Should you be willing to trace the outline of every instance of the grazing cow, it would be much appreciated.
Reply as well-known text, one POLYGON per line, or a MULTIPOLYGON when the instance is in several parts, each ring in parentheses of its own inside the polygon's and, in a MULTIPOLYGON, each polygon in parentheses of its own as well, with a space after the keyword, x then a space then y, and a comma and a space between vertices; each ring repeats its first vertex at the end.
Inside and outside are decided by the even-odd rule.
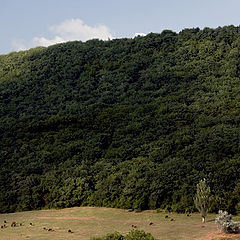
POLYGON ((192 214, 187 214, 188 217, 192 216, 190 215, 192 214))
POLYGON ((167 216, 166 214, 165 219, 168 218, 168 214, 167 216))
POLYGON ((150 222, 149 225, 153 225, 153 222, 150 222))
POLYGON ((55 231, 53 229, 49 228, 48 231, 55 231))
POLYGON ((5 219, 4 221, 5 225, 7 222, 5 219))
POLYGON ((4 227, 5 226, 1 226, 2 230, 4 227))
POLYGON ((16 222, 14 220, 11 225, 11 227, 16 227, 16 222))
POLYGON ((28 224, 31 226, 33 226, 33 223, 31 222, 28 224))
POLYGON ((68 233, 73 233, 70 228, 68 231, 68 233))
POLYGON ((132 225, 132 228, 137 228, 137 226, 136 225, 132 225))
POLYGON ((170 222, 171 221, 175 221, 175 219, 171 218, 170 222))

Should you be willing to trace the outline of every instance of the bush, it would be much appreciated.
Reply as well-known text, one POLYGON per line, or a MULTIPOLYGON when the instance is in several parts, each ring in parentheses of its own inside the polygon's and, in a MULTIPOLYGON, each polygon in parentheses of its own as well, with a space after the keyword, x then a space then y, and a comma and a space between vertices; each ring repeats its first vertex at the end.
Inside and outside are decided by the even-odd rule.
POLYGON ((117 232, 113 233, 112 233, 105 235, 107 236, 101 237, 90 238, 92 239, 90 240, 123 240, 124 236, 117 232))
POLYGON ((124 240, 154 240, 154 237, 149 233, 145 233, 144 231, 136 230, 132 230, 131 232, 127 234, 124 238, 124 240))
POLYGON ((220 210, 218 215, 215 220, 216 223, 218 227, 222 232, 227 233, 239 233, 239 223, 237 222, 232 221, 232 216, 230 213, 229 215, 227 211, 222 212, 224 211, 220 210))
POLYGON ((109 234, 103 237, 91 238, 91 240, 155 240, 153 236, 149 233, 145 233, 144 231, 137 230, 133 230, 130 232, 125 236, 124 236, 117 232, 109 234))

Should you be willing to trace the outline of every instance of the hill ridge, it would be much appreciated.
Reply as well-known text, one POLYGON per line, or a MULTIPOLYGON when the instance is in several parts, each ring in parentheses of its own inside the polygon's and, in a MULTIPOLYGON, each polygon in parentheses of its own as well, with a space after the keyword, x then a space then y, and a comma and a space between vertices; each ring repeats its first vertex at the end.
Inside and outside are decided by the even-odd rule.
POLYGON ((239 196, 239 169, 240 165, 239 150, 240 131, 239 127, 240 51, 239 27, 227 26, 214 29, 206 28, 185 29, 178 33, 166 30, 159 34, 151 33, 144 37, 117 39, 107 41, 93 40, 85 42, 76 41, 0 56, 0 212, 7 212, 54 207, 68 207, 89 205, 141 209, 149 209, 164 208, 179 212, 194 211, 193 198, 197 182, 205 176, 215 197, 212 210, 225 209, 234 213, 238 211, 239 196))

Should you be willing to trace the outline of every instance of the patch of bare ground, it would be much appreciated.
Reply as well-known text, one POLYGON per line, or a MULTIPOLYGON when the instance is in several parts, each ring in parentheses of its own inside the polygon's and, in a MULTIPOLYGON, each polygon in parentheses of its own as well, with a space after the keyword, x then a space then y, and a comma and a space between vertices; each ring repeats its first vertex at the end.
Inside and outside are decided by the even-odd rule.
POLYGON ((226 240, 230 239, 235 240, 240 240, 240 235, 232 234, 225 234, 221 232, 218 230, 216 231, 210 232, 206 235, 199 238, 194 239, 197 240, 226 240))
MULTIPOLYGON (((88 217, 66 217, 68 216, 64 217, 55 217, 41 216, 43 217, 38 217, 36 218, 43 219, 48 219, 55 220, 53 219, 58 220, 58 219, 63 220, 78 220, 95 221, 99 222, 104 221, 108 221, 110 220, 108 219, 104 218, 88 217)), ((111 219, 110 221, 112 222, 127 223, 132 223, 132 220, 121 220, 111 219)), ((134 222, 139 222, 139 223, 142 221, 136 221, 134 222)))

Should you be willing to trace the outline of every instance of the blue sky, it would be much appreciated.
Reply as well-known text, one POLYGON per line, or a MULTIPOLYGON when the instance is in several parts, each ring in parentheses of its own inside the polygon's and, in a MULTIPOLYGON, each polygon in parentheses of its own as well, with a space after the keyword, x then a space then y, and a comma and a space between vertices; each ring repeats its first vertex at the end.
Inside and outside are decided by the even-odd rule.
POLYGON ((210 27, 215 28, 219 26, 231 25, 240 26, 240 0, 0 0, 0 54, 26 49, 40 45, 47 46, 58 42, 62 42, 74 40, 80 40, 85 41, 92 38, 106 39, 110 38, 132 37, 137 33, 161 32, 165 29, 169 29, 178 32, 184 28, 201 27, 199 28, 210 27))

